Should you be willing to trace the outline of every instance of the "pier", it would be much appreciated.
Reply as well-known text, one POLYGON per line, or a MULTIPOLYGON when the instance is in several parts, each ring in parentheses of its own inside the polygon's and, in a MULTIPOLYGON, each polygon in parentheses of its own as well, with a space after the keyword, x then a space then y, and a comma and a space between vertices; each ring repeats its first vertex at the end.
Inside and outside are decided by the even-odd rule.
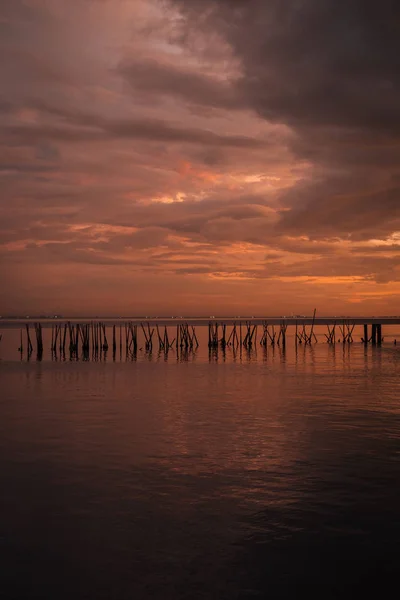
MULTIPOLYGON (((26 321, 20 329, 20 345, 18 349, 22 356, 25 352, 29 356, 35 351, 39 359, 43 354, 44 348, 43 331, 51 329, 50 352, 55 355, 68 355, 72 358, 95 356, 110 352, 114 358, 117 353, 121 356, 132 356, 141 351, 150 353, 154 350, 167 353, 174 350, 187 352, 194 351, 199 347, 199 339, 195 328, 208 328, 208 350, 232 348, 250 350, 258 345, 262 347, 277 346, 285 348, 289 338, 296 345, 312 345, 320 341, 330 344, 351 344, 359 340, 365 345, 381 346, 384 341, 383 331, 385 325, 400 325, 400 317, 317 317, 315 309, 312 316, 249 318, 199 318, 187 319, 181 318, 157 319, 110 319, 98 321, 68 321, 60 322, 53 320, 45 322, 26 321)), ((10 320, 8 326, 13 327, 10 320)))

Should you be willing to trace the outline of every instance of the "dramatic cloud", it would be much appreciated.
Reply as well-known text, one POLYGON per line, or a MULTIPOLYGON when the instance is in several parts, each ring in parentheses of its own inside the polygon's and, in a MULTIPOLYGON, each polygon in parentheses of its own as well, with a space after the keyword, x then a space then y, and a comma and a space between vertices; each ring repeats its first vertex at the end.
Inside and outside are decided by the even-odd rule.
POLYGON ((398 33, 400 10, 395 0, 350 0, 346 2, 309 0, 61 0, 2 0, 0 7, 0 80, 0 278, 0 313, 42 311, 123 313, 148 312, 306 312, 317 303, 324 312, 396 312, 400 282, 400 40, 398 33))

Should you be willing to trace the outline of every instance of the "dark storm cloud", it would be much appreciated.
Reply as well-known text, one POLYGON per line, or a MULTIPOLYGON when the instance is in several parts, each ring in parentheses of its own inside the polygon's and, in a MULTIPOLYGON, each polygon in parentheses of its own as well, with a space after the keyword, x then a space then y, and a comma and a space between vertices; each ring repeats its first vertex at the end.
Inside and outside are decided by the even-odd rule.
POLYGON ((38 6, 31 6, 23 0, 2 0, 0 7, 0 17, 1 19, 0 24, 1 28, 7 31, 6 25, 8 24, 10 20, 18 20, 21 22, 32 22, 42 17, 40 9, 38 6))
POLYGON ((227 109, 243 108, 244 104, 240 97, 239 90, 225 81, 187 69, 166 63, 161 63, 154 60, 150 61, 125 61, 119 66, 118 70, 128 82, 135 96, 142 94, 146 97, 151 97, 155 94, 176 97, 195 105, 227 109))
POLYGON ((231 0, 175 0, 192 27, 217 30, 229 43, 242 64, 242 77, 237 83, 240 98, 266 119, 289 125, 297 133, 291 148, 298 156, 311 161, 317 169, 315 181, 291 190, 283 202, 294 201, 291 209, 284 216, 279 229, 318 236, 354 234, 361 237, 370 235, 376 227, 378 234, 386 235, 398 226, 400 199, 397 183, 400 169, 400 4, 394 0, 350 0, 344 3, 333 0, 231 0))
POLYGON ((12 103, 5 100, 3 100, 0 96, 0 115, 6 115, 10 114, 11 111, 12 113, 13 107, 12 103))
POLYGON ((335 181, 329 178, 318 184, 299 186, 294 190, 285 194, 282 200, 290 205, 291 209, 282 213, 282 217, 277 227, 281 233, 290 233, 294 235, 307 235, 314 239, 322 239, 326 237, 350 237, 355 240, 378 238, 385 238, 393 232, 400 228, 400 187, 389 187, 373 192, 359 180, 357 188, 351 187, 343 180, 335 181))
POLYGON ((398 75, 400 68, 400 46, 399 29, 400 7, 396 0, 350 0, 344 3, 333 0, 175 0, 185 14, 195 17, 197 27, 216 27, 226 38, 242 61, 244 71, 241 86, 250 104, 267 118, 297 125, 312 124, 327 124, 335 126, 376 128, 392 131, 399 128, 400 81, 398 75))
POLYGON ((213 132, 189 127, 181 128, 156 119, 137 119, 111 120, 91 115, 78 115, 74 118, 66 112, 70 126, 56 125, 12 125, 4 127, 3 132, 4 137, 10 144, 31 145, 41 144, 45 140, 68 142, 99 142, 114 139, 122 140, 127 139, 174 143, 199 144, 212 147, 243 148, 260 148, 267 145, 265 141, 238 135, 220 135, 213 132))

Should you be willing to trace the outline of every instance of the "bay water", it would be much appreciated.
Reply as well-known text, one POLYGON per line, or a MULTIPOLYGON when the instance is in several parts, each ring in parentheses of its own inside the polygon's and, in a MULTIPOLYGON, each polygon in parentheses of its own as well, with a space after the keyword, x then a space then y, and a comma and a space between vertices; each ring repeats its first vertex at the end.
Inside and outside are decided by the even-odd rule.
POLYGON ((298 598, 356 598, 369 592, 385 596, 397 581, 400 532, 400 346, 392 344, 394 335, 380 347, 364 346, 358 339, 352 344, 296 346, 289 336, 285 349, 256 347, 252 350, 208 352, 205 328, 200 331, 200 347, 194 352, 139 352, 136 357, 104 356, 96 360, 54 359, 48 350, 50 331, 46 331, 44 360, 19 355, 19 328, 8 328, 0 344, 0 582, 5 598, 108 599, 298 598))

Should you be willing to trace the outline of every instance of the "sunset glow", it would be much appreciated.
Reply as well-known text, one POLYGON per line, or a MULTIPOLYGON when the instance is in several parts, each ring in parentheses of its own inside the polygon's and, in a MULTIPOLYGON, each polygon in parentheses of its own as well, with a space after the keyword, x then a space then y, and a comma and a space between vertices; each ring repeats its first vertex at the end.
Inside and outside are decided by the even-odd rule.
POLYGON ((327 39, 321 32, 310 49, 315 2, 291 23, 283 18, 276 2, 229 3, 224 1, 138 0, 2 0, 0 7, 1 88, 0 95, 0 314, 139 314, 152 311, 158 314, 268 314, 311 313, 315 305, 322 312, 398 314, 400 289, 399 88, 395 81, 397 67, 390 45, 371 61, 369 43, 374 20, 363 17, 361 1, 348 18, 356 20, 362 54, 349 42, 347 62, 342 61, 343 40, 341 7, 331 18, 318 15, 327 39), (361 73, 356 85, 353 72, 361 73))

